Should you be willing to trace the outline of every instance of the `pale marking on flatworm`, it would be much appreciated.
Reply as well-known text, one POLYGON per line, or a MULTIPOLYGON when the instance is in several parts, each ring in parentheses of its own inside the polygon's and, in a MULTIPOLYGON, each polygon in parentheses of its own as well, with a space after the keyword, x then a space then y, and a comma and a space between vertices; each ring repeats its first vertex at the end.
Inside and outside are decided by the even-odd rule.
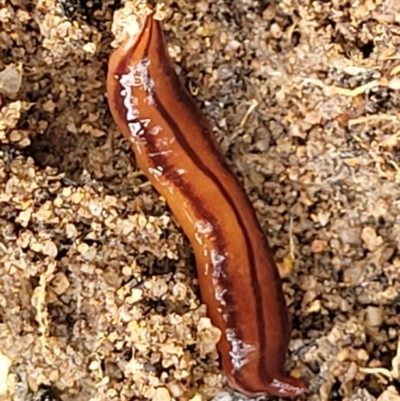
POLYGON ((189 220, 191 224, 194 224, 194 221, 189 211, 184 207, 183 208, 183 209, 187 219, 189 220))
POLYGON ((149 119, 141 119, 140 121, 143 125, 146 129, 147 128, 151 122, 151 120, 149 119))
POLYGON ((196 240, 199 244, 199 245, 203 245, 203 241, 201 235, 200 236, 198 232, 197 231, 194 235, 196 240))
POLYGON ((226 328, 226 336, 227 340, 231 343, 231 350, 229 353, 231 358, 231 362, 233 367, 233 371, 238 371, 242 369, 249 361, 247 357, 249 353, 253 352, 255 349, 254 345, 244 343, 237 335, 236 331, 232 328, 226 328))
POLYGON ((161 177, 163 172, 163 168, 161 166, 157 166, 156 168, 149 167, 148 170, 153 176, 157 177, 161 177))
POLYGON ((281 382, 275 378, 274 378, 271 384, 272 387, 278 388, 280 393, 294 392, 296 394, 300 394, 303 392, 302 389, 299 388, 295 386, 291 386, 290 384, 281 382))
MULTIPOLYGON (((207 276, 209 272, 210 265, 206 262, 204 266, 204 274, 207 276)), ((207 254, 203 252, 203 253, 206 257, 207 254)))
POLYGON ((126 119, 127 121, 131 121, 136 120, 139 116, 139 112, 138 110, 133 103, 131 99, 132 99, 132 90, 130 86, 127 86, 123 83, 122 76, 120 82, 125 89, 120 92, 123 98, 123 103, 125 108, 127 112, 126 115, 126 119))
POLYGON ((148 94, 150 95, 146 96, 145 100, 144 100, 148 105, 153 106, 155 105, 155 101, 153 95, 154 94, 148 94))
POLYGON ((135 121, 133 122, 128 122, 128 126, 131 134, 133 138, 135 138, 144 134, 145 132, 140 121, 135 121))
POLYGON ((120 82, 124 87, 128 86, 137 88, 146 92, 147 96, 150 97, 152 102, 154 102, 154 82, 149 76, 149 72, 150 60, 146 57, 132 65, 129 65, 128 68, 129 72, 121 76, 120 82))
POLYGON ((149 130, 149 133, 150 135, 157 136, 160 131, 161 133, 162 129, 159 125, 157 125, 153 127, 149 130))
POLYGON ((224 298, 224 296, 227 291, 227 289, 222 287, 217 284, 218 282, 216 279, 214 283, 215 289, 215 297, 218 302, 224 307, 226 307, 226 302, 224 298))
MULTIPOLYGON (((171 146, 175 140, 174 138, 170 139, 168 138, 162 137, 158 139, 157 138, 157 143, 159 147, 163 147, 170 148, 170 144, 171 146)), ((154 127, 155 128, 159 126, 154 127)), ((160 129, 161 131, 161 128, 160 129)))
POLYGON ((223 255, 219 253, 216 250, 212 249, 211 252, 211 261, 214 268, 213 275, 214 278, 217 278, 226 277, 226 274, 223 272, 222 267, 224 260, 225 262, 226 257, 223 255))
POLYGON ((197 222, 196 220, 195 226, 198 232, 205 235, 210 234, 214 231, 214 227, 213 226, 209 221, 203 220, 198 220, 197 222))
MULTIPOLYGON (((139 116, 139 112, 137 108, 138 104, 138 99, 132 95, 132 88, 137 88, 146 92, 145 103, 151 105, 155 105, 154 96, 154 81, 149 76, 149 69, 150 61, 147 57, 134 64, 129 66, 128 67, 128 73, 120 75, 121 77, 116 76, 115 78, 118 79, 121 85, 124 89, 119 92, 123 98, 124 106, 127 112, 126 117, 127 121, 137 120, 139 116)), ((157 135, 162 129, 158 125, 150 130, 150 134, 157 135)), ((146 128, 151 121, 150 119, 143 119, 142 122, 146 128)))
POLYGON ((174 152, 170 149, 166 149, 168 150, 161 150, 156 152, 152 152, 148 153, 149 157, 166 156, 174 152))

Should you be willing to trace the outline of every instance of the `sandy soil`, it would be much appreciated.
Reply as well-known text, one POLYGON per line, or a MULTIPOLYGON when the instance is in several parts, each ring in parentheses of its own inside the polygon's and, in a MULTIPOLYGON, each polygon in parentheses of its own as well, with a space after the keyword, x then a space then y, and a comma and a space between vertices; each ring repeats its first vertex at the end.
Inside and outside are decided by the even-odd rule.
MULTIPOLYGON (((194 401, 242 399, 227 392, 219 366, 216 345, 218 331, 211 324, 199 297, 194 261, 189 243, 163 201, 137 168, 127 142, 119 134, 111 118, 105 96, 105 75, 114 37, 112 25, 116 10, 135 11, 142 2, 58 0, 0 0, 0 398, 7 401, 188 400, 194 401)), ((293 374, 306 378, 310 390, 301 400, 327 400, 399 401, 400 375, 399 311, 400 189, 400 120, 400 2, 396 0, 324 1, 286 0, 168 0, 160 3, 171 54, 183 79, 209 119, 230 165, 243 183, 274 250, 284 281, 284 289, 293 318, 293 332, 288 363, 293 374)))

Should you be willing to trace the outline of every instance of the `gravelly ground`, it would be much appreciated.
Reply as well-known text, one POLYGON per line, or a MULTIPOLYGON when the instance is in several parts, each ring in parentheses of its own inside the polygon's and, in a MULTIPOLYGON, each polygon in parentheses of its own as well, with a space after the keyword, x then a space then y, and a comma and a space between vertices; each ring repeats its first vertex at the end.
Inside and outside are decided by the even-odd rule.
MULTIPOLYGON (((0 393, 3 400, 203 400, 235 398, 226 393, 215 346, 218 333, 211 325, 199 298, 194 262, 189 244, 165 204, 137 168, 127 142, 119 135, 108 111, 105 95, 105 74, 114 36, 111 27, 116 10, 136 11, 144 1, 126 3, 106 1, 48 0, 36 1, 0 0, 0 393)), ((393 0, 342 1, 169 0, 160 5, 171 54, 183 79, 209 118, 228 161, 245 186, 276 255, 293 319, 293 338, 289 363, 294 374, 303 376, 309 384, 309 392, 302 400, 362 400, 397 401, 400 375, 399 318, 400 221, 399 215, 400 2, 393 0)))

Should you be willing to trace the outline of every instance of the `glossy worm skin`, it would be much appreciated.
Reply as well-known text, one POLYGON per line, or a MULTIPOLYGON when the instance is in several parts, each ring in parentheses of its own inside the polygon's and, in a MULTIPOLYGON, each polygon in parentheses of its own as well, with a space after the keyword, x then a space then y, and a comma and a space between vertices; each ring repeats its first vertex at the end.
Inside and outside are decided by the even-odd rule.
POLYGON ((111 56, 107 81, 108 100, 112 115, 120 131, 129 140, 139 166, 157 190, 166 200, 191 243, 195 254, 202 301, 207 305, 209 317, 223 334, 218 346, 223 371, 233 389, 249 396, 265 395, 294 396, 305 392, 305 384, 300 380, 285 374, 284 364, 290 335, 290 324, 279 275, 268 245, 251 204, 238 181, 228 168, 214 138, 208 122, 177 76, 169 56, 160 22, 151 15, 146 17, 143 28, 137 36, 127 38, 111 56))

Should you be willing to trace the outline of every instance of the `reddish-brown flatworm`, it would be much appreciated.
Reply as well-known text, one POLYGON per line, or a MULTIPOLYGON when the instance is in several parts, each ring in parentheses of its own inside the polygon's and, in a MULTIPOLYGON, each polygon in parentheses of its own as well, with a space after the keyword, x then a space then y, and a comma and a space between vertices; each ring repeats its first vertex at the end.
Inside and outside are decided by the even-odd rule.
POLYGON ((222 368, 230 386, 236 390, 250 396, 269 394, 284 396, 296 396, 306 391, 303 382, 286 374, 284 365, 290 334, 290 325, 280 278, 270 250, 251 204, 238 181, 228 168, 214 138, 208 122, 179 79, 169 57, 160 22, 151 15, 146 18, 143 28, 137 36, 127 38, 110 58, 107 85, 108 100, 112 115, 119 129, 130 142, 139 166, 154 186, 164 197, 191 242, 195 255, 202 300, 207 306, 210 319, 223 333, 218 345, 221 356, 222 368))

